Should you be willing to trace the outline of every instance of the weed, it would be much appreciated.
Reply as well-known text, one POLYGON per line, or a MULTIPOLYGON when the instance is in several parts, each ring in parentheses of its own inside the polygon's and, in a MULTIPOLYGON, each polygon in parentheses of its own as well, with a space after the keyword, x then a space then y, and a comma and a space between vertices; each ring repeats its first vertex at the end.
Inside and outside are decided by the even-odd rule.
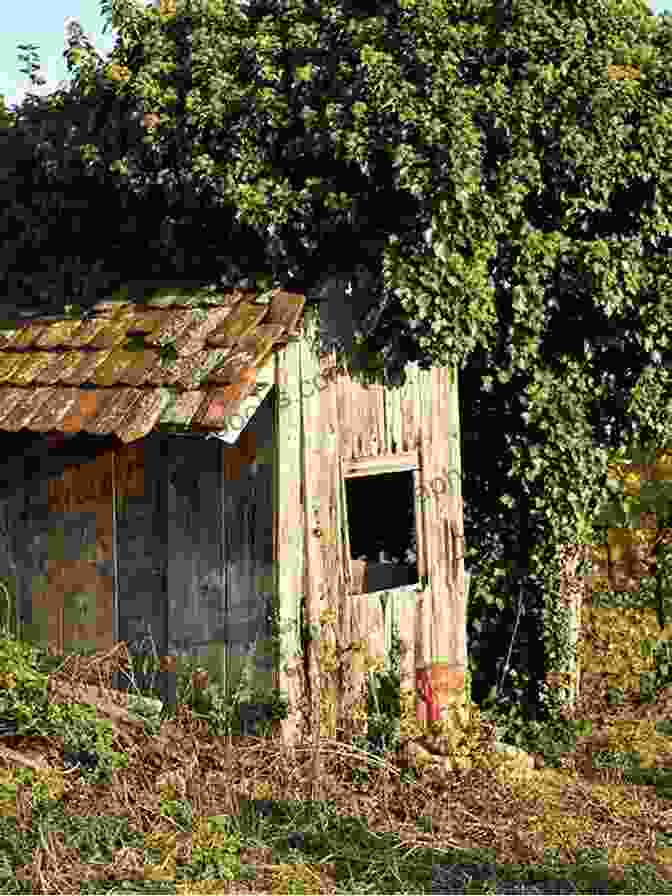
MULTIPOLYGON (((661 826, 662 811, 659 797, 672 795, 672 769, 642 768, 635 753, 595 753, 594 767, 619 767, 625 780, 652 788, 644 814, 625 823, 619 816, 619 847, 630 851, 632 858, 614 860, 609 849, 614 840, 613 819, 605 819, 606 788, 601 784, 586 801, 587 783, 555 771, 519 800, 484 772, 447 779, 442 787, 431 786, 420 771, 396 768, 390 760, 399 740, 399 684, 393 656, 390 669, 370 674, 367 698, 369 725, 367 737, 349 744, 324 739, 324 783, 330 798, 314 803, 299 794, 306 775, 306 745, 298 745, 293 760, 284 755, 282 745, 268 738, 233 747, 222 776, 224 791, 213 796, 203 767, 194 773, 195 795, 162 799, 129 784, 130 818, 105 815, 104 805, 120 798, 120 783, 82 774, 83 784, 95 783, 98 802, 84 801, 88 816, 72 810, 80 785, 64 790, 62 773, 53 780, 27 769, 0 774, 0 811, 16 809, 28 785, 32 789, 30 825, 8 812, 0 817, 0 893, 69 892, 61 876, 67 867, 76 869, 78 893, 183 893, 188 885, 208 886, 217 881, 236 881, 236 892, 318 892, 317 879, 328 870, 329 882, 341 893, 431 893, 434 867, 491 866, 502 881, 574 880, 579 892, 669 893, 650 857, 667 853, 671 845, 661 826), (566 823, 580 786, 585 813, 577 842, 570 840, 574 829, 566 823), (525 833, 539 823, 547 849, 530 862, 533 841, 525 833), (121 855, 130 861, 126 879, 115 863, 121 855), (207 813, 198 814, 205 795, 211 800, 207 813), (177 847, 186 844, 191 848, 183 857, 177 847)), ((44 666, 33 666, 34 655, 14 647, 9 653, 17 666, 5 669, 6 709, 24 707, 16 715, 27 728, 38 720, 58 730, 71 750, 95 752, 102 771, 120 767, 119 782, 136 769, 116 765, 109 726, 96 719, 93 709, 79 705, 47 707, 43 701, 44 666)), ((208 719, 209 734, 198 743, 201 764, 209 755, 220 769, 233 733, 252 718, 246 707, 265 707, 267 719, 282 718, 287 704, 277 695, 255 692, 241 674, 239 686, 231 697, 216 683, 199 696, 192 692, 193 716, 208 719)), ((514 703, 495 700, 483 709, 496 720, 502 735, 542 754, 557 768, 563 756, 575 750, 578 736, 591 733, 591 718, 578 721, 529 719, 514 703)), ((493 882, 472 877, 459 892, 492 892, 493 882)), ((133 708, 155 726, 159 723, 151 704, 136 702, 133 708)), ((632 794, 620 783, 609 789, 610 799, 627 803, 632 794)), ((672 735, 672 726, 666 719, 657 725, 662 734, 672 735)), ((179 682, 182 693, 188 693, 186 673, 179 682)))

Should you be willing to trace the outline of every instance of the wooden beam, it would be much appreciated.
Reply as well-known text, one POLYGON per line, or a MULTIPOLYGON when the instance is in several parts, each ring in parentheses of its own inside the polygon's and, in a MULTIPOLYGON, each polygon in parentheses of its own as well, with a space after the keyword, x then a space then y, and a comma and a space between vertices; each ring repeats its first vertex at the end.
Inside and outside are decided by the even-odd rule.
POLYGON ((417 450, 393 455, 387 455, 355 460, 342 460, 345 478, 352 478, 387 473, 410 471, 418 469, 418 457, 417 450))

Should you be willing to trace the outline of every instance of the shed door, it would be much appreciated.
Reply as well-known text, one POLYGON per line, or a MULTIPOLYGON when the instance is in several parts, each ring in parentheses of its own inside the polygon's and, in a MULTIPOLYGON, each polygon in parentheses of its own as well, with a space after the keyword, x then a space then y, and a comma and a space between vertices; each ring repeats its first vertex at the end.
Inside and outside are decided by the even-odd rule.
POLYGON ((30 484, 26 491, 25 524, 26 579, 24 587, 30 596, 31 622, 23 627, 27 637, 53 645, 58 651, 109 648, 113 646, 114 628, 113 512, 112 495, 113 452, 107 451, 87 462, 66 468, 60 473, 30 484))

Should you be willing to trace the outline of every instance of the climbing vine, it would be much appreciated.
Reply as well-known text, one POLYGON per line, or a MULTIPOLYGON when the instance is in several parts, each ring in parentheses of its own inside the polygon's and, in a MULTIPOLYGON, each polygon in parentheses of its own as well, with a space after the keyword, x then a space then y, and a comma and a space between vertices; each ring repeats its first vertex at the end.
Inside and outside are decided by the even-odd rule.
MULTIPOLYGON (((42 309, 67 302, 86 308, 122 289, 136 301, 159 285, 287 287, 302 292, 322 313, 324 341, 373 378, 399 384, 407 361, 458 367, 464 435, 480 442, 481 451, 464 451, 463 473, 468 545, 480 568, 473 592, 477 603, 489 591, 537 660, 537 641, 544 644, 543 666, 562 670, 567 661, 568 611, 562 605, 558 545, 602 543, 606 532, 594 516, 608 494, 608 466, 615 451, 641 441, 663 445, 670 413, 670 160, 672 24, 635 0, 562 0, 558 2, 458 0, 251 0, 183 0, 145 7, 130 0, 104 0, 103 9, 119 35, 110 58, 100 59, 80 31, 72 29, 65 53, 72 81, 46 100, 33 97, 3 117, 1 227, 11 236, 0 248, 0 289, 25 308, 42 309), (35 269, 35 248, 61 266, 35 269), (134 251, 141 232, 147 251, 134 251)), ((523 660, 502 646, 507 673, 523 660)))

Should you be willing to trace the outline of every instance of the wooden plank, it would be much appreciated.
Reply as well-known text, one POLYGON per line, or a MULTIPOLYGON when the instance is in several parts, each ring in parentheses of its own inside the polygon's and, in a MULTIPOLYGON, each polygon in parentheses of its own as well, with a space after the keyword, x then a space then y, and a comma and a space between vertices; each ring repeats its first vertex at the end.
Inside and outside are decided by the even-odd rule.
MULTIPOLYGON (((168 655, 168 597, 167 592, 168 570, 168 477, 167 462, 169 439, 163 434, 151 433, 144 439, 121 447, 115 456, 116 482, 116 561, 118 620, 118 639, 129 643, 131 652, 151 653, 150 634, 159 657, 168 655)), ((174 673, 166 672, 156 677, 155 682, 165 702, 174 703, 176 684, 174 673)), ((114 681, 114 686, 126 691, 129 685, 126 676, 119 674, 114 681)), ((137 684, 141 686, 151 684, 151 675, 140 675, 137 684)))
POLYGON ((375 457, 384 449, 385 439, 385 400, 383 387, 378 385, 363 385, 348 375, 343 378, 340 388, 341 393, 340 400, 343 406, 342 418, 345 426, 341 439, 344 443, 341 447, 342 456, 349 458, 375 457))
POLYGON ((353 452, 355 457, 368 457, 368 440, 365 435, 366 429, 366 406, 365 402, 366 396, 365 387, 351 378, 348 387, 346 394, 346 401, 350 401, 352 408, 353 446, 353 452))
POLYGON ((222 447, 226 466, 231 473, 236 468, 237 476, 224 475, 224 485, 222 530, 223 534, 226 600, 225 626, 227 654, 227 688, 234 689, 240 681, 247 656, 253 663, 254 686, 269 690, 274 682, 271 621, 274 581, 273 514, 274 456, 273 452, 275 396, 271 393, 260 407, 236 447, 222 447), (234 463, 230 461, 233 455, 239 455, 234 463))
POLYGON ((350 376, 346 372, 336 379, 339 426, 339 453, 342 458, 349 461, 355 456, 354 435, 353 406, 350 397, 350 376))
POLYGON ((280 667, 276 671, 277 687, 286 694, 290 705, 288 716, 281 726, 283 740, 289 744, 296 742, 304 722, 301 705, 305 685, 300 637, 300 606, 304 581, 304 514, 301 493, 302 478, 300 385, 301 381, 300 358, 300 341, 288 343, 276 356, 275 373, 278 399, 276 405, 276 474, 274 486, 275 504, 275 588, 279 612, 281 643, 280 667))
POLYGON ((2 447, 0 451, 0 482, 2 486, 0 493, 0 581, 4 586, 0 591, 0 623, 8 623, 13 634, 18 634, 22 610, 22 570, 19 564, 20 546, 25 545, 24 522, 21 517, 24 502, 25 476, 25 459, 22 449, 25 440, 12 434, 3 433, 0 437, 2 447), (7 606, 8 599, 12 606, 7 606))
POLYGON ((381 454, 385 455, 401 453, 403 450, 401 446, 399 437, 401 428, 401 389, 397 388, 385 389, 383 396, 384 402, 384 422, 383 443, 381 446, 381 454))
MULTIPOLYGON (((424 509, 423 529, 424 549, 428 564, 429 586, 419 605, 415 660, 418 671, 423 667, 441 690, 439 703, 443 705, 450 691, 462 689, 466 664, 466 610, 464 588, 464 547, 460 475, 450 475, 451 468, 459 468, 459 419, 456 385, 444 371, 432 370, 430 387, 421 390, 426 426, 422 441, 420 478, 424 509)), ((423 719, 425 707, 419 706, 419 718, 423 719)))
POLYGON ((358 476, 367 476, 385 473, 408 471, 417 469, 418 465, 417 449, 400 454, 393 455, 389 454, 373 457, 361 458, 356 460, 344 461, 344 475, 350 479, 358 476))
POLYGON ((386 612, 386 642, 389 651, 392 645, 392 623, 396 624, 401 643, 400 650, 400 690, 413 690, 415 686, 415 664, 414 659, 415 637, 415 619, 417 596, 417 588, 404 590, 398 589, 390 592, 386 612), (387 624, 389 618, 389 642, 387 624))
POLYGON ((451 630, 453 635, 452 656, 451 662, 457 670, 461 669, 466 673, 467 663, 467 646, 466 621, 467 613, 464 557, 465 553, 462 488, 462 468, 461 453, 458 378, 456 369, 444 368, 440 372, 447 398, 447 427, 448 437, 445 444, 448 456, 444 469, 448 500, 446 509, 450 524, 453 541, 453 567, 449 583, 451 591, 450 607, 451 611, 451 630))
POLYGON ((28 757, 22 752, 15 751, 5 747, 0 746, 0 760, 9 764, 10 767, 16 765, 37 771, 44 770, 48 770, 52 768, 46 761, 38 757, 33 759, 28 757))
POLYGON ((450 649, 451 631, 448 604, 450 597, 450 588, 449 584, 452 566, 452 541, 450 531, 446 524, 446 508, 443 500, 446 486, 441 465, 446 436, 447 422, 447 410, 446 395, 436 369, 431 369, 430 374, 430 386, 433 402, 432 414, 430 420, 431 452, 428 467, 432 474, 429 484, 431 492, 430 500, 432 533, 434 537, 430 543, 433 547, 432 556, 432 663, 451 663, 450 649))
POLYGON ((264 369, 259 371, 257 375, 257 391, 243 401, 229 419, 226 428, 218 433, 219 437, 228 444, 235 444, 243 431, 272 388, 274 375, 274 366, 267 365, 264 369))
POLYGON ((366 457, 376 457, 381 451, 385 441, 384 406, 384 387, 375 384, 364 387, 361 421, 362 454, 366 457))
MULTIPOLYGON (((321 505, 323 513, 319 538, 323 578, 322 607, 332 610, 336 620, 322 628, 322 644, 338 654, 338 624, 339 606, 344 590, 344 579, 338 544, 340 523, 339 510, 339 496, 340 492, 338 442, 338 416, 335 383, 327 376, 335 361, 332 353, 320 359, 320 387, 318 391, 319 421, 318 425, 321 435, 320 464, 318 480, 321 505)), ((334 711, 329 723, 328 735, 335 738, 337 724, 342 715, 340 707, 342 695, 337 669, 335 673, 324 677, 324 686, 329 688, 334 702, 334 711)))
MULTIPOLYGON (((385 620, 382 603, 379 597, 373 598, 368 594, 350 595, 350 634, 351 642, 363 641, 370 658, 385 661, 386 655, 385 632, 385 620)), ((359 651, 349 651, 346 667, 346 678, 350 691, 344 695, 343 708, 344 717, 351 717, 352 709, 361 696, 366 694, 367 684, 367 674, 364 662, 364 655, 359 651)), ((353 722, 350 730, 365 734, 367 729, 367 724, 359 725, 353 722)))
POLYGON ((418 411, 416 399, 419 372, 417 364, 411 363, 406 366, 406 380, 403 386, 386 389, 384 394, 385 406, 386 446, 385 451, 400 456, 416 450, 418 418, 418 411))
MULTIPOLYGON (((321 790, 319 779, 321 768, 319 751, 320 729, 320 697, 322 682, 319 653, 321 637, 320 611, 323 592, 323 561, 320 540, 321 533, 327 524, 325 502, 322 485, 322 464, 325 452, 328 448, 328 434, 320 430, 320 393, 313 390, 308 396, 302 388, 300 394, 303 436, 304 514, 305 587, 304 591, 305 617, 310 634, 307 646, 308 671, 311 705, 310 725, 314 751, 314 760, 311 798, 316 798, 321 790)), ((311 348, 315 320, 308 319, 304 324, 307 337, 301 344, 300 362, 302 382, 311 382, 319 372, 319 362, 311 348)))
POLYGON ((50 644, 58 650, 104 649, 112 646, 114 627, 114 586, 112 556, 112 453, 108 451, 80 466, 67 466, 58 474, 32 482, 26 491, 23 511, 25 539, 16 562, 22 571, 22 613, 26 622, 21 634, 50 644))
POLYGON ((421 381, 421 373, 416 364, 410 364, 407 369, 408 373, 408 379, 401 391, 401 397, 402 427, 400 437, 403 451, 417 450, 417 446, 421 423, 420 409, 417 399, 418 382, 421 381))
POLYGON ((226 596, 223 573, 222 506, 221 446, 217 440, 181 438, 174 435, 165 437, 167 487, 166 580, 167 602, 167 642, 169 654, 208 666, 211 678, 221 676, 223 661, 221 655, 227 635, 226 596))
POLYGON ((428 666, 431 662, 431 601, 432 597, 431 580, 433 569, 430 562, 431 550, 428 544, 428 537, 431 521, 428 517, 430 513, 430 505, 427 497, 428 491, 426 467, 427 445, 426 440, 422 439, 419 448, 420 468, 418 478, 418 495, 418 565, 419 575, 426 577, 427 584, 419 593, 416 603, 415 656, 416 670, 428 666))

